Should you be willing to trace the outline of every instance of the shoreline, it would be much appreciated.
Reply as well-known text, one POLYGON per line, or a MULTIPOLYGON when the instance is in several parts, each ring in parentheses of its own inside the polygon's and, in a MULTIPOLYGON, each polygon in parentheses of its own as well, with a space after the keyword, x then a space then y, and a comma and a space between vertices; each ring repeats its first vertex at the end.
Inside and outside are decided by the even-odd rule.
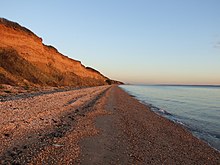
POLYGON ((0 111, 1 112, 0 139, 2 144, 0 148, 0 155, 1 163, 39 164, 43 163, 48 164, 66 163, 73 164, 104 164, 172 164, 220 164, 220 153, 201 140, 192 135, 186 128, 170 120, 151 111, 149 106, 145 105, 117 86, 102 86, 96 87, 53 93, 14 100, 1 102, 0 111))
POLYGON ((193 135, 191 136, 193 136, 199 140, 200 140, 207 144, 208 146, 217 151, 220 153, 220 150, 219 150, 211 145, 210 143, 209 145, 209 142, 205 140, 200 138, 193 134, 194 132, 192 130, 192 128, 191 128, 185 124, 175 119, 173 119, 165 116, 171 116, 169 115, 174 116, 166 111, 164 112, 166 113, 163 113, 152 110, 152 109, 156 108, 159 109, 161 108, 155 107, 155 106, 151 104, 145 103, 139 100, 134 96, 134 98, 140 102, 140 103, 145 105, 149 107, 151 111, 155 113, 155 114, 160 116, 166 119, 167 119, 175 124, 176 124, 182 127, 187 131, 193 135), (169 114, 166 114, 167 113, 169 114))
MULTIPOLYGON (((206 137, 202 137, 205 136, 211 136, 211 138, 217 138, 215 134, 212 134, 208 132, 205 133, 206 135, 203 134, 202 130, 198 129, 195 129, 181 121, 180 122, 181 118, 176 115, 168 112, 167 111, 166 109, 162 109, 159 107, 154 105, 154 104, 146 102, 146 101, 139 99, 138 98, 138 97, 132 94, 132 93, 121 87, 119 87, 127 93, 132 97, 142 104, 143 104, 149 107, 151 111, 160 116, 167 119, 172 122, 178 125, 179 125, 191 133, 192 135, 193 136, 200 140, 201 140, 211 147, 212 148, 220 153, 220 148, 217 148, 220 146, 212 144, 213 143, 215 143, 215 141, 207 140, 206 137)), ((173 85, 176 86, 196 86, 194 85, 173 85)), ((207 84, 205 87, 207 86, 210 87, 207 84)), ((164 85, 160 85, 158 86, 162 86, 164 85)), ((170 85, 166 85, 164 86, 168 86, 170 85)), ((199 85, 197 86, 202 86, 200 85, 199 85)))

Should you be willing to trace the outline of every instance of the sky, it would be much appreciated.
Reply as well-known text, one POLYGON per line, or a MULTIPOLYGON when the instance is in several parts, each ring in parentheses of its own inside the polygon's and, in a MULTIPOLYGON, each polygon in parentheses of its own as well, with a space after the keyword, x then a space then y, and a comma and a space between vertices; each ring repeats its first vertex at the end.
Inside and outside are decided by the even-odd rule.
POLYGON ((32 0, 8 0, 6 1, 1 1, 0 17, 8 19, 28 28, 43 39, 43 43, 49 45, 53 45, 63 54, 80 61, 86 66, 90 66, 98 70, 103 74, 110 78, 122 81, 126 83, 151 84, 220 84, 220 0, 61 0, 40 0, 36 1, 32 0))

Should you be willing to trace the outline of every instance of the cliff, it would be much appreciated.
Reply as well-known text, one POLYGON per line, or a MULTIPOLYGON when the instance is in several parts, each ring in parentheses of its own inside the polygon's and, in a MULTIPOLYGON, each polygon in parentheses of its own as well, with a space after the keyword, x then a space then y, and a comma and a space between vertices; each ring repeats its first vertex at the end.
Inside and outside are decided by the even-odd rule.
POLYGON ((92 68, 83 66, 80 61, 74 60, 67 57, 58 52, 57 49, 52 46, 48 46, 43 44, 42 39, 26 28, 21 26, 14 22, 9 21, 3 18, 0 18, 0 84, 5 84, 23 86, 21 85, 44 86, 94 86, 101 85, 112 84, 113 81, 108 78, 104 76, 99 72, 92 68))

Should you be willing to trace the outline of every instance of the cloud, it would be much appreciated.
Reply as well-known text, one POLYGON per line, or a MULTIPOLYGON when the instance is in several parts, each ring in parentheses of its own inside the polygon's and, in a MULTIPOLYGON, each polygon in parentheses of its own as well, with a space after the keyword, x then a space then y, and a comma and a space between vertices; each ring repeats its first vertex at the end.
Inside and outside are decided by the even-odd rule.
POLYGON ((219 48, 220 50, 220 40, 218 43, 217 41, 214 45, 214 48, 219 48))

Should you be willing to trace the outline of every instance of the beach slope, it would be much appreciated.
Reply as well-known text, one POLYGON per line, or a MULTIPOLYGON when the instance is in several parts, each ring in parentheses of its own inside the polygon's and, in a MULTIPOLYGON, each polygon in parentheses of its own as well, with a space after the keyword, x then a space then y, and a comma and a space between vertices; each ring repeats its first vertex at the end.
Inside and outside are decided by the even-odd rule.
POLYGON ((34 95, 27 95, 20 97, 13 97, 0 101, 0 156, 1 164, 10 164, 14 163, 21 164, 216 164, 220 164, 220 153, 212 148, 202 141, 196 138, 181 126, 174 123, 150 111, 149 107, 140 103, 117 86, 103 86, 74 90, 34 95))

